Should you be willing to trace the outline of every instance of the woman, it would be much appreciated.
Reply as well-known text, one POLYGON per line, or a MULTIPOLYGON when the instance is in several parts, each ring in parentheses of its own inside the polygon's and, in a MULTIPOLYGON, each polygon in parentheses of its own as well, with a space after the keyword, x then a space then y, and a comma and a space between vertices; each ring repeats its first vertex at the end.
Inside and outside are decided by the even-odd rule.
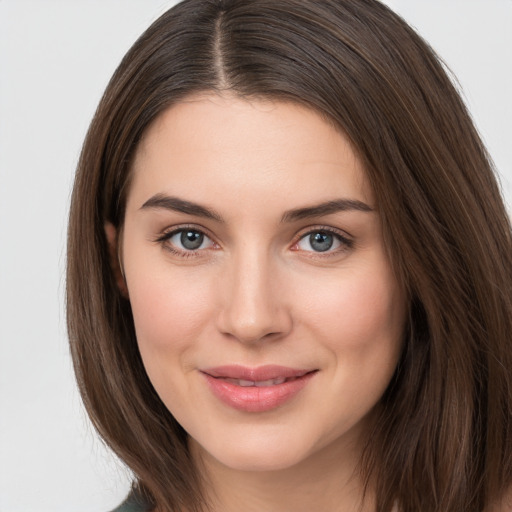
POLYGON ((68 255, 68 326, 77 379, 90 417, 105 440, 135 474, 134 492, 127 506, 156 511, 306 510, 345 511, 503 511, 512 509, 506 494, 512 480, 511 392, 512 266, 511 229, 487 154, 459 97, 431 49, 395 14, 374 0, 185 0, 158 19, 131 48, 112 78, 87 135, 77 172, 70 217, 68 255))

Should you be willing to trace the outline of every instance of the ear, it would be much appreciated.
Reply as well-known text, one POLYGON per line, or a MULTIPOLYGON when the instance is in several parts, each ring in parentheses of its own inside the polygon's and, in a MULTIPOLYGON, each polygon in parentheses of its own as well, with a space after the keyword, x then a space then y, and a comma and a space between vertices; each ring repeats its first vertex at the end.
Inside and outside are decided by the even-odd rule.
POLYGON ((105 222, 104 228, 109 250, 109 258, 110 266, 119 290, 122 296, 127 299, 129 298, 128 290, 122 266, 121 255, 120 234, 115 226, 109 222, 105 222))

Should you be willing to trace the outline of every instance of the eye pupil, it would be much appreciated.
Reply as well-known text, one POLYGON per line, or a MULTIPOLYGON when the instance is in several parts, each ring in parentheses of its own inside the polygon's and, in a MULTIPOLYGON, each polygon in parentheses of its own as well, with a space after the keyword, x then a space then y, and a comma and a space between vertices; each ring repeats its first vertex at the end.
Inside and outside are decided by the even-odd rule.
POLYGON ((185 249, 192 250, 198 249, 202 244, 204 240, 204 235, 199 232, 191 230, 186 230, 181 233, 180 240, 181 244, 185 249))
POLYGON ((330 249, 333 245, 334 240, 333 235, 323 232, 318 232, 311 234, 309 238, 310 244, 313 249, 318 252, 324 252, 330 249))

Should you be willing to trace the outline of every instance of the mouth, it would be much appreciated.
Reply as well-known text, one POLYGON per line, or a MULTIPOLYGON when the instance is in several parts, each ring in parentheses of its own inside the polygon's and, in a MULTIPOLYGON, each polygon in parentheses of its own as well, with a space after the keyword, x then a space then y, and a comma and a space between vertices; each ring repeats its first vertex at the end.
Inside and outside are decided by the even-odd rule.
POLYGON ((285 382, 289 382, 299 377, 287 379, 289 378, 279 377, 278 378, 261 381, 255 381, 239 379, 224 378, 225 382, 229 382, 236 385, 243 387, 265 387, 279 385, 285 382))
MULTIPOLYGON (((289 367, 274 365, 268 365, 252 368, 239 365, 226 365, 202 370, 202 372, 209 375, 214 378, 228 379, 255 383, 259 383, 282 380, 282 382, 302 377, 315 369, 298 369, 289 367)), ((274 385, 278 382, 274 384, 265 384, 268 385, 274 385)))
POLYGON ((286 403, 298 394, 318 371, 317 369, 296 369, 287 367, 271 365, 254 368, 232 365, 201 370, 214 396, 230 407, 245 412, 263 412, 272 410, 286 403))

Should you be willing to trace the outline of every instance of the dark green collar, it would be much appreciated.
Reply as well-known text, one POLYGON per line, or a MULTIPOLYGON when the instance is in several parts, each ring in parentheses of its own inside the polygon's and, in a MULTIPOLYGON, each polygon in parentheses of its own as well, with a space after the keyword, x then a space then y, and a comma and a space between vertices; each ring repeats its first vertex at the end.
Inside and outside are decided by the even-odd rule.
POLYGON ((123 503, 110 512, 150 512, 152 508, 150 504, 145 500, 136 492, 132 491, 128 496, 123 503))

